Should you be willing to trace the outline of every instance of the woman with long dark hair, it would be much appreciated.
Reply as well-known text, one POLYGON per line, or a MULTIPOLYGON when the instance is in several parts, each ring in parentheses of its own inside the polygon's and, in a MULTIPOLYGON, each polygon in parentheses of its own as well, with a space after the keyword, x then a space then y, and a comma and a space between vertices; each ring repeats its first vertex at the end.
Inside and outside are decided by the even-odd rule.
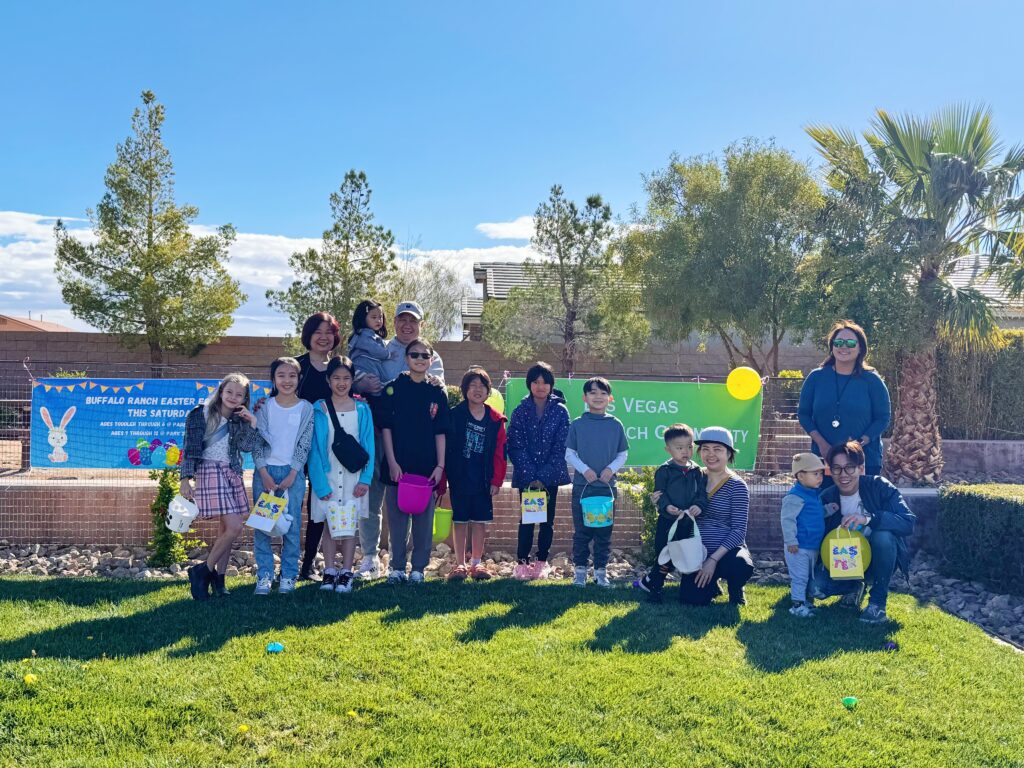
POLYGON ((877 372, 865 362, 868 351, 868 342, 863 328, 851 320, 840 320, 833 325, 827 337, 828 355, 819 367, 808 374, 801 389, 798 413, 800 424, 812 440, 812 452, 825 458, 832 446, 844 444, 850 440, 857 440, 864 447, 866 475, 879 475, 882 470, 882 451, 881 436, 891 419, 891 403, 886 385, 877 372))

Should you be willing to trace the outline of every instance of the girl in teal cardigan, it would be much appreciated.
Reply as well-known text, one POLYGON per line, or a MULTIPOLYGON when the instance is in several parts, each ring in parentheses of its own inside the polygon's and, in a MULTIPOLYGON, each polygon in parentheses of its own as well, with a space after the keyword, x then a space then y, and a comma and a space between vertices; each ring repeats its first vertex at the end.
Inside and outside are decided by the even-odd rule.
MULTIPOLYGON (((332 451, 335 429, 326 400, 320 400, 314 405, 313 424, 313 439, 308 461, 309 476, 315 498, 311 507, 311 518, 317 522, 326 522, 329 505, 339 503, 355 503, 358 519, 366 518, 369 513, 367 495, 373 472, 374 440, 373 420, 370 408, 365 402, 351 397, 354 368, 350 358, 339 356, 331 359, 326 372, 332 395, 330 399, 342 429, 356 438, 369 458, 361 470, 353 472, 342 465, 332 451)), ((342 568, 340 574, 335 565, 338 543, 329 533, 322 542, 326 572, 320 589, 349 593, 353 586, 352 566, 356 547, 355 529, 351 534, 339 537, 342 554, 342 568)))

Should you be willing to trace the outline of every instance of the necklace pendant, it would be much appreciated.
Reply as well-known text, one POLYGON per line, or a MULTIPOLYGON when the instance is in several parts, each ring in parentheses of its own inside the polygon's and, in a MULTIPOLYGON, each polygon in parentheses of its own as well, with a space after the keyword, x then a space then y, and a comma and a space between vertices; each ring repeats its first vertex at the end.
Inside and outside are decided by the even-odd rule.
POLYGON ((839 428, 840 426, 840 421, 838 418, 834 418, 831 423, 831 426, 835 429, 839 428))

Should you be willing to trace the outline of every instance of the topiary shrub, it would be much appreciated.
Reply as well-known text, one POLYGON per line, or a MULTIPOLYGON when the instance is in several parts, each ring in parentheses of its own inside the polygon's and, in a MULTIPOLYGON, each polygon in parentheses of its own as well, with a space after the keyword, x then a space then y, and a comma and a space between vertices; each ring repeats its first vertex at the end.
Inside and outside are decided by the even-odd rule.
POLYGON ((149 478, 158 481, 157 492, 151 507, 153 530, 153 538, 148 544, 152 552, 147 559, 148 564, 158 567, 165 567, 188 560, 183 536, 167 528, 165 520, 169 504, 179 491, 179 477, 177 468, 160 469, 149 472, 149 478))
POLYGON ((625 470, 618 475, 620 489, 627 494, 641 513, 642 522, 641 539, 643 558, 649 562, 654 556, 654 540, 658 515, 658 511, 650 497, 654 489, 654 476, 657 468, 652 465, 633 469, 625 470))
POLYGON ((944 487, 941 491, 938 517, 940 553, 943 559, 943 570, 955 577, 983 581, 1001 591, 1009 590, 1024 593, 1024 485, 1000 484, 959 484, 944 487))

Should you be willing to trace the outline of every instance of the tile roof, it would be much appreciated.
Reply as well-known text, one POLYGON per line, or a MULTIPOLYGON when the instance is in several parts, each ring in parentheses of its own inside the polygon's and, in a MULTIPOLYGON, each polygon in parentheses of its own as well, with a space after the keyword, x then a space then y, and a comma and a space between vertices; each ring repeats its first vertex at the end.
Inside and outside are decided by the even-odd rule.
POLYGON ((74 329, 52 322, 36 320, 8 315, 0 314, 0 330, 18 330, 25 328, 48 332, 75 332, 74 329))
POLYGON ((479 262, 473 264, 473 273, 475 282, 483 285, 483 299, 495 298, 500 299, 507 299, 509 290, 515 287, 526 287, 529 283, 522 262, 479 262))
POLYGON ((1024 316, 1024 299, 1008 300, 1003 290, 995 279, 983 275, 989 264, 989 257, 979 254, 971 256, 966 257, 959 263, 958 267, 948 278, 950 283, 958 288, 964 288, 971 287, 976 289, 996 304, 994 308, 995 317, 1019 317, 1024 316))

